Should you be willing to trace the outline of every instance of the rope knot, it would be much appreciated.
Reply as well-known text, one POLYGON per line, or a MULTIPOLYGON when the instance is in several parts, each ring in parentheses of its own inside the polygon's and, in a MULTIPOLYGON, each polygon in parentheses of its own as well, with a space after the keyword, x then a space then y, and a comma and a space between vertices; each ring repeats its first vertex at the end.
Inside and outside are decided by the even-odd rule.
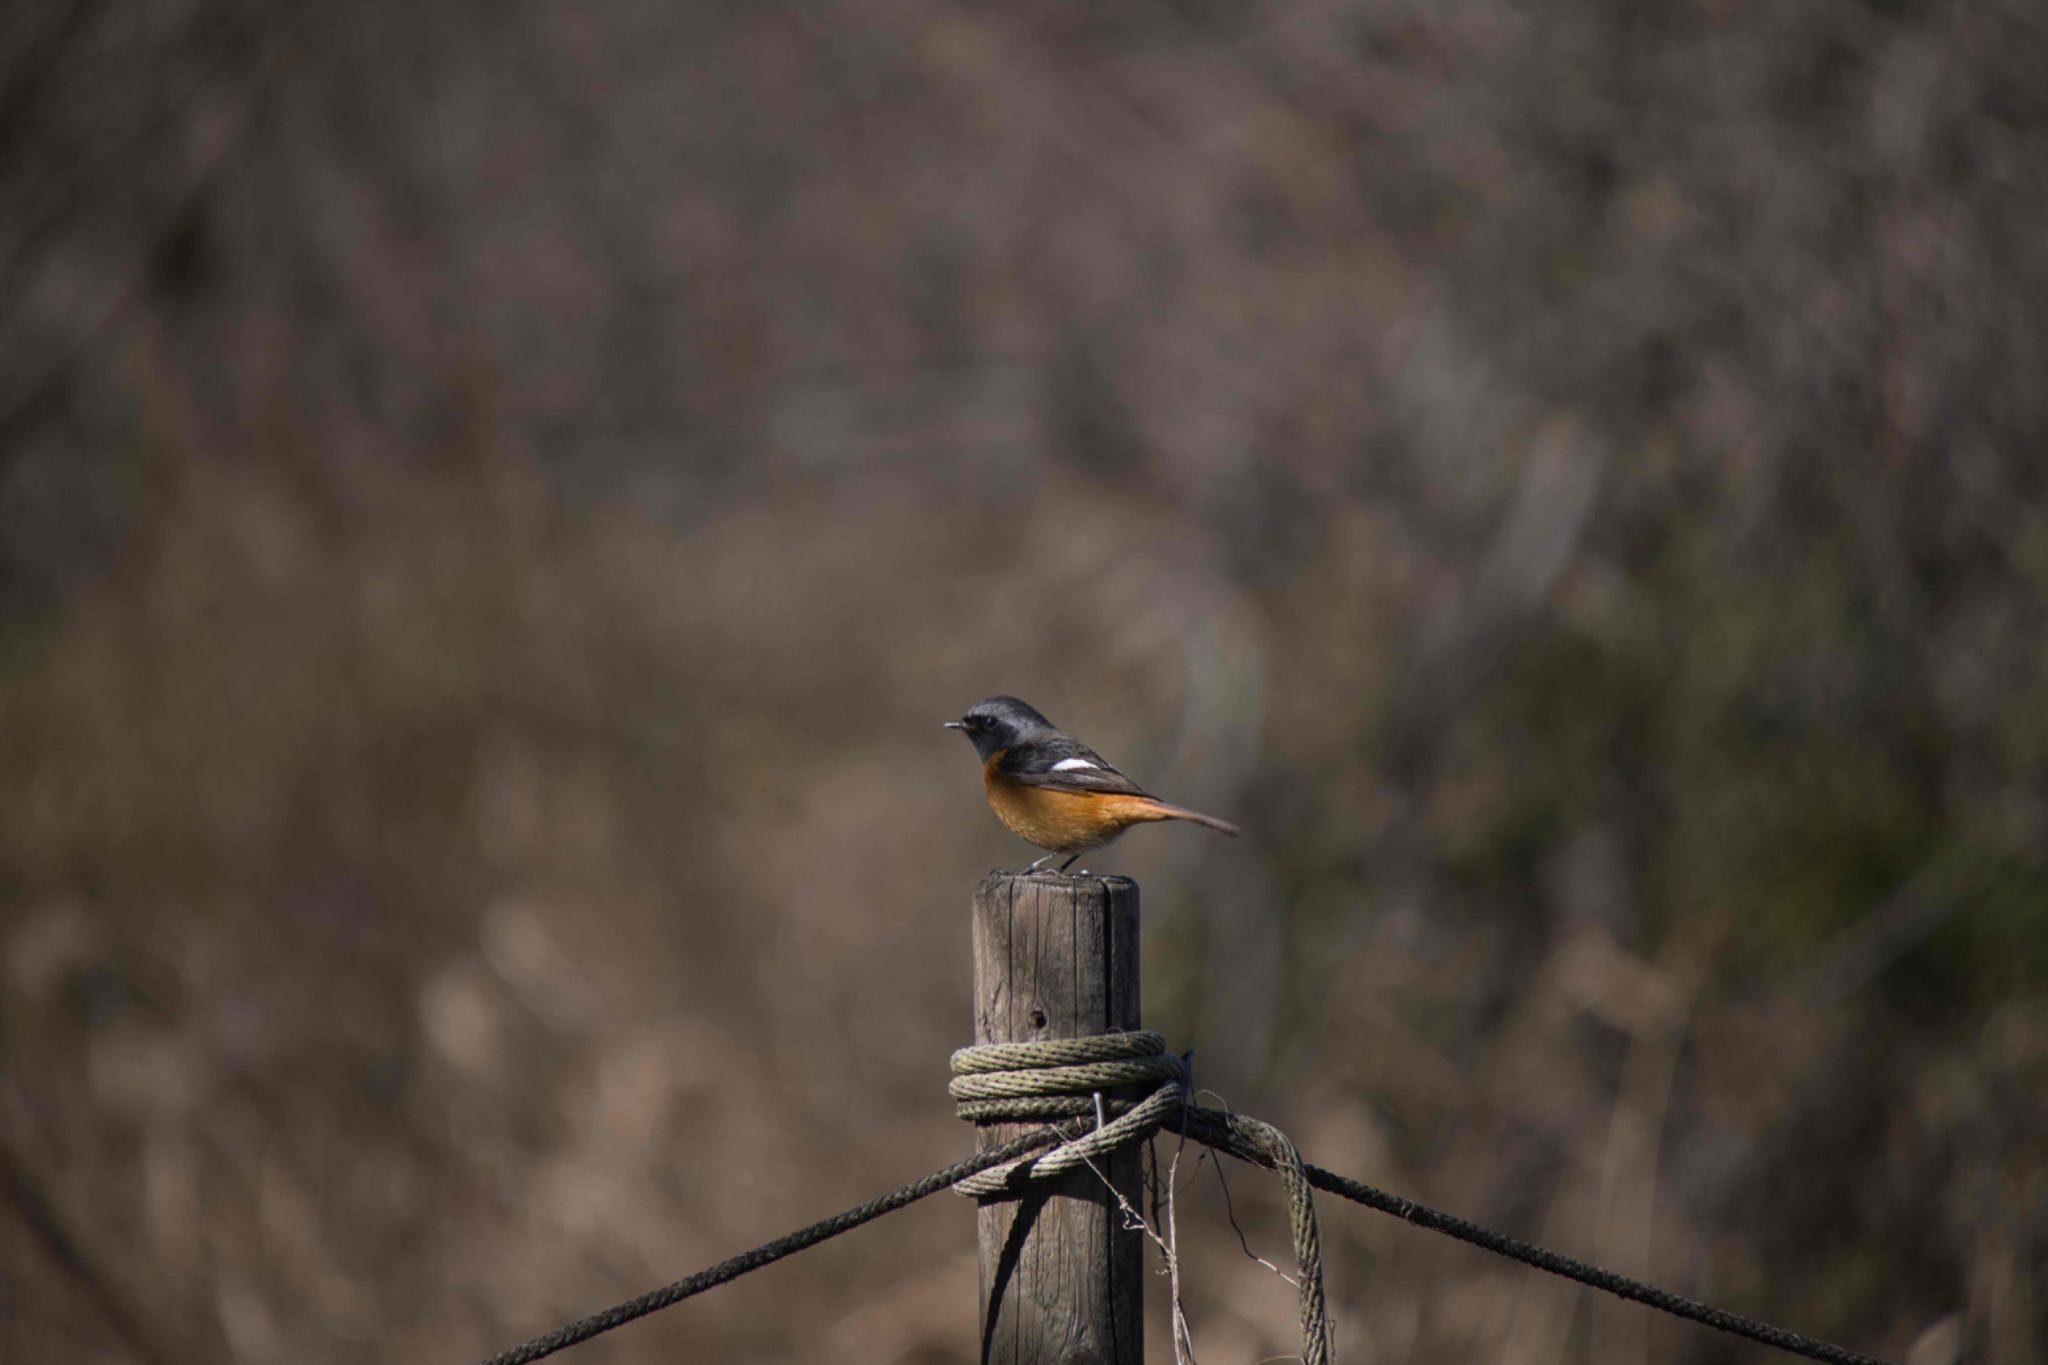
POLYGON ((1021 1157, 965 1179, 954 1187, 961 1194, 982 1198, 1016 1192, 1026 1181, 1050 1178, 1150 1136, 1182 1111, 1186 1101, 1186 1061, 1165 1052, 1165 1038, 1156 1032, 1138 1031, 1038 1042, 985 1044, 958 1049, 949 1060, 954 1076, 948 1087, 960 1118, 977 1123, 1052 1121, 1113 1112, 1117 1117, 1088 1132, 1061 1131, 1062 1143, 1041 1155, 1021 1157), (1144 1098, 1108 1097, 1100 1110, 1095 1098, 1112 1089, 1150 1084, 1154 1087, 1144 1098))

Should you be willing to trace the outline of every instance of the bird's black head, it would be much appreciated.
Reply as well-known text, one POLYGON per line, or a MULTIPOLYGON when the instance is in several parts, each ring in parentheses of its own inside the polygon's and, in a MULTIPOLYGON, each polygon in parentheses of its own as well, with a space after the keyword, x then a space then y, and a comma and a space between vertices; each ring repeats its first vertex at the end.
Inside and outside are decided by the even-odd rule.
POLYGON ((995 695, 978 702, 959 720, 945 723, 947 727, 959 729, 973 742, 978 754, 984 762, 996 751, 1012 747, 1019 742, 1037 735, 1054 731, 1054 727, 1036 710, 1016 698, 1005 695, 995 695))

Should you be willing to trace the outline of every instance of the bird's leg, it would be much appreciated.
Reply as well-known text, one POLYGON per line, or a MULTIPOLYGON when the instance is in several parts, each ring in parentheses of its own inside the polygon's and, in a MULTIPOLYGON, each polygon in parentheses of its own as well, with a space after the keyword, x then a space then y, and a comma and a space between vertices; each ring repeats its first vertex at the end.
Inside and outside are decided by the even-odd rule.
POLYGON ((1044 864, 1058 855, 1058 849, 1045 854, 1028 865, 1021 875, 1028 875, 1036 871, 1044 864))
POLYGON ((1064 862, 1057 870, 1062 873, 1066 872, 1080 856, 1080 852, 1077 851, 1064 862))

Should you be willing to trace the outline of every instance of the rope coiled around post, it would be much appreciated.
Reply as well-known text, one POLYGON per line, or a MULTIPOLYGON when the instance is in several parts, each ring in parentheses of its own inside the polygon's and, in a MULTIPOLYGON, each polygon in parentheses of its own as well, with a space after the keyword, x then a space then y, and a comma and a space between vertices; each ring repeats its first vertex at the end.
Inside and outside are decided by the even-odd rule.
POLYGON ((483 1365, 525 1365, 725 1283, 950 1187, 995 1198, 1171 1127, 1186 1138, 1278 1173, 1288 1194, 1298 1266, 1305 1363, 1327 1365, 1330 1355, 1317 1225, 1309 1191, 1313 1187, 1539 1269, 1707 1326, 1832 1365, 1885 1365, 1876 1358, 1732 1313, 1528 1243, 1306 1163, 1282 1132, 1256 1119, 1187 1103, 1185 1061, 1167 1055, 1157 1033, 1135 1032, 1040 1043, 987 1045, 954 1053, 952 1090, 962 1117, 981 1124, 1062 1118, 1066 1124, 1038 1127, 895 1190, 658 1289, 572 1323, 489 1358, 483 1365), (1096 1114, 1097 1085, 1124 1088, 1157 1081, 1143 1100, 1105 1096, 1101 1112, 1119 1120, 1085 1132, 1071 1120, 1096 1114), (1002 1172, 984 1191, 982 1176, 1002 1172))
POLYGON ((1297 1150, 1283 1132, 1262 1122, 1193 1105, 1188 1101, 1186 1060, 1167 1053, 1162 1034, 1138 1031, 1040 1042, 986 1044, 959 1049, 952 1054, 950 1091, 959 1117, 977 1124, 1067 1120, 1058 1130, 1062 1141, 1048 1151, 1023 1155, 957 1182, 955 1191, 981 1199, 1011 1196, 1033 1181, 1049 1179, 1171 1128, 1269 1167, 1279 1175, 1287 1196, 1297 1264, 1304 1365, 1327 1365, 1331 1357, 1319 1237, 1310 1184, 1297 1150), (1111 1097, 1103 1092, 1146 1084, 1153 1088, 1141 1098, 1111 1097), (1072 1120, 1116 1114, 1096 1127, 1076 1128, 1072 1120))

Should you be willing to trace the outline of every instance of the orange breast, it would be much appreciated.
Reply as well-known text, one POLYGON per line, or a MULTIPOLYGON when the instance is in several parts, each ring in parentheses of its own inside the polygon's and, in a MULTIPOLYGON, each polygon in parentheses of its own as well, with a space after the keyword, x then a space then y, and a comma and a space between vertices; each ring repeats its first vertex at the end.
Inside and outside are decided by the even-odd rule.
POLYGON ((984 767, 984 783, 989 803, 1000 820, 1014 833, 1039 847, 1066 853, 1096 847, 1112 839, 1130 824, 1169 818, 1151 799, 1118 794, 1062 791, 1018 783, 997 770, 1002 755, 999 750, 984 767))

